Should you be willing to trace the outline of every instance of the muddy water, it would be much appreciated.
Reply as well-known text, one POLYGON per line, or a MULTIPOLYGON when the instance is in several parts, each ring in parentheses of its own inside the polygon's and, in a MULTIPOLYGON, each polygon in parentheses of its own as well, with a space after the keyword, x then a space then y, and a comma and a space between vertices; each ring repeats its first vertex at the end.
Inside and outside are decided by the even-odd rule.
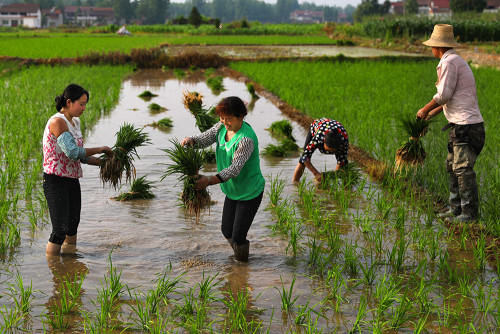
MULTIPOLYGON (((272 321, 271 332, 287 332, 294 324, 281 315, 281 281, 288 290, 295 276, 294 297, 299 296, 295 305, 314 305, 325 298, 324 291, 317 291, 321 281, 309 278, 312 274, 307 265, 307 252, 294 257, 284 252, 289 242, 271 234, 267 225, 273 224, 273 215, 266 209, 269 199, 265 196, 247 237, 251 242, 249 263, 241 263, 234 260, 231 249, 220 232, 220 220, 224 197, 218 186, 209 187, 214 204, 200 216, 199 220, 186 216, 178 201, 181 189, 174 174, 160 181, 169 160, 162 150, 171 146, 169 140, 199 133, 193 117, 182 106, 182 91, 187 90, 201 93, 206 106, 214 105, 223 97, 235 95, 249 101, 250 97, 243 83, 225 77, 223 84, 226 90, 215 96, 204 82, 204 74, 198 73, 183 80, 173 79, 172 74, 159 71, 140 71, 123 82, 120 101, 114 110, 100 121, 86 137, 86 146, 113 145, 116 133, 124 122, 144 127, 153 144, 137 149, 140 159, 135 162, 138 176, 147 175, 147 180, 155 182, 155 199, 120 202, 110 199, 121 192, 101 185, 96 167, 84 166, 84 176, 81 180, 83 205, 76 254, 47 259, 43 253, 50 231, 50 223, 43 226, 34 234, 23 233, 23 239, 17 253, 1 266, 9 271, 18 270, 26 283, 32 280, 36 298, 30 314, 32 324, 28 326, 30 332, 44 332, 40 316, 46 308, 59 298, 60 277, 88 271, 83 287, 82 308, 94 312, 98 290, 109 268, 109 258, 121 274, 121 282, 132 288, 145 292, 153 288, 156 274, 164 271, 171 262, 174 276, 185 272, 186 286, 180 291, 186 291, 202 281, 203 276, 216 276, 221 288, 246 286, 251 293, 251 307, 262 310, 253 319, 262 321, 266 329, 272 321), (164 117, 172 118, 174 127, 166 132, 147 125, 164 117), (163 113, 153 114, 147 108, 152 101, 167 109, 163 113), (145 101, 138 97, 145 89, 159 95, 150 101, 145 101)), ((362 285, 342 294, 346 299, 339 312, 325 311, 325 318, 319 318, 318 327, 344 332, 352 326, 364 288, 362 285)), ((253 107, 246 118, 257 134, 261 151, 267 144, 276 143, 265 129, 274 121, 285 118, 278 109, 263 97, 253 102, 253 107)), ((266 192, 269 191, 269 176, 281 175, 287 182, 283 196, 291 196, 297 191, 290 181, 298 158, 261 158, 261 167, 266 179, 266 192)), ((357 244, 358 256, 365 266, 370 261, 364 251, 371 243, 354 223, 339 218, 337 222, 344 244, 357 244)), ((336 164, 334 155, 322 155, 318 153, 314 156, 315 164, 322 169, 336 164)), ((445 246, 450 249, 450 259, 468 258, 469 266, 473 267, 469 252, 452 251, 453 242, 445 246)), ((369 208, 369 201, 364 198, 355 198, 349 210, 352 217, 356 215, 356 207, 369 208)), ((294 136, 300 146, 307 132, 294 122, 294 136)), ((78 316, 72 319, 72 327, 66 333, 82 331, 82 318, 78 316)), ((418 254, 410 250, 405 265, 415 268, 418 263, 418 254)), ((392 249, 397 236, 393 233, 384 239, 384 248, 392 249)), ((11 304, 10 298, 0 298, 0 307, 11 304)), ((207 166, 204 173, 215 174, 215 166, 207 166)), ((491 279, 490 273, 482 276, 485 282, 491 279)), ((130 315, 125 310, 122 319, 130 315)), ((368 180, 366 187, 374 186, 368 180)), ((304 177, 311 178, 307 171, 304 177)))
MULTIPOLYGON (((256 307, 270 309, 279 306, 279 295, 274 286, 280 287, 280 276, 288 287, 294 274, 298 274, 296 286, 305 300, 314 299, 309 280, 303 276, 302 266, 290 265, 290 257, 285 254, 286 242, 270 235, 266 225, 272 223, 271 213, 265 209, 269 201, 265 196, 248 236, 251 242, 249 263, 240 263, 234 260, 231 249, 220 232, 220 221, 224 197, 218 185, 209 188, 214 205, 197 220, 186 216, 178 201, 181 188, 175 175, 160 181, 169 160, 162 150, 172 146, 169 140, 199 133, 194 119, 182 106, 182 91, 187 90, 201 93, 206 106, 214 105, 223 97, 235 95, 250 102, 250 96, 244 84, 225 78, 223 83, 226 90, 215 96, 200 78, 189 78, 184 81, 168 79, 166 74, 158 71, 140 73, 123 82, 120 101, 110 115, 103 118, 86 137, 86 146, 114 145, 116 131, 126 122, 137 126, 144 126, 153 144, 137 149, 140 159, 135 162, 138 176, 147 175, 147 180, 155 182, 155 199, 124 202, 112 200, 120 192, 101 185, 97 167, 84 165, 84 176, 81 180, 82 198, 83 202, 76 255, 47 260, 43 252, 50 233, 50 224, 45 225, 31 237, 25 235, 14 262, 6 262, 6 269, 19 270, 25 282, 32 280, 37 297, 31 315, 40 315, 56 294, 58 276, 88 271, 83 287, 84 291, 83 303, 86 310, 96 310, 89 300, 96 300, 97 292, 109 266, 108 257, 112 259, 113 266, 122 271, 122 282, 145 292, 152 287, 155 274, 163 271, 170 262, 176 275, 187 270, 186 278, 193 287, 204 275, 217 275, 222 282, 231 286, 248 286, 254 296, 264 293, 255 303, 256 307), (174 126, 171 130, 161 131, 148 125, 165 117, 172 118, 174 126), (154 115, 147 108, 152 101, 166 108, 165 112, 154 115), (138 97, 145 89, 159 95, 150 101, 144 101, 138 97)), ((258 136, 260 149, 271 143, 277 144, 265 129, 274 121, 285 118, 278 109, 264 98, 259 98, 245 120, 251 124, 258 136)), ((287 181, 291 179, 298 158, 270 159, 262 157, 261 163, 264 176, 281 174, 287 181)), ((316 160, 319 165, 335 165, 335 156, 317 155, 316 160)), ((294 123, 294 136, 302 146, 306 132, 294 123)), ((208 166, 205 174, 215 174, 215 166, 208 166)), ((286 193, 293 193, 294 187, 288 183, 286 193)), ((39 319, 35 319, 34 328, 42 328, 39 319)), ((0 298, 0 304, 8 301, 0 298)), ((262 320, 270 316, 270 311, 262 320)))
POLYGON ((354 46, 318 45, 274 45, 270 46, 262 45, 196 45, 188 46, 184 45, 182 46, 171 46, 164 48, 168 55, 173 55, 194 51, 202 53, 216 53, 221 56, 233 59, 251 58, 249 59, 284 57, 284 58, 293 57, 332 57, 341 54, 348 57, 369 57, 392 56, 400 56, 421 57, 426 55, 396 51, 354 46))

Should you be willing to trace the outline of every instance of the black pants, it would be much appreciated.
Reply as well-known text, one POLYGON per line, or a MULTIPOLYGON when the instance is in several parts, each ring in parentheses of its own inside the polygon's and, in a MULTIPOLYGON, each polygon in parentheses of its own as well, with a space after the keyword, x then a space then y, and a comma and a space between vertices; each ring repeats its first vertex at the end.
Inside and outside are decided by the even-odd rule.
POLYGON ((230 199, 226 196, 223 208, 221 230, 226 239, 232 238, 234 244, 239 245, 245 244, 247 242, 246 237, 263 197, 263 192, 254 199, 243 201, 230 199))
POLYGON ((52 225, 52 232, 50 236, 49 241, 58 245, 62 245, 66 237, 76 235, 80 220, 81 204, 81 192, 79 180, 76 178, 61 177, 56 175, 43 173, 43 187, 48 206, 52 225))

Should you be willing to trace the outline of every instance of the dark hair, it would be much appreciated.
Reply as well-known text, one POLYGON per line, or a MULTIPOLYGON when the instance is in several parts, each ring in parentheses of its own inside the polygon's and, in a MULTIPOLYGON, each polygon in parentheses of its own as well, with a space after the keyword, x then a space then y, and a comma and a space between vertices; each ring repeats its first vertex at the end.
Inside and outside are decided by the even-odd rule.
POLYGON ((342 146, 343 146, 345 142, 343 141, 345 140, 341 133, 336 130, 332 130, 334 131, 330 131, 325 134, 324 142, 328 147, 338 149, 342 146))
POLYGON ((238 117, 247 115, 247 109, 244 103, 240 98, 235 96, 231 96, 223 99, 216 107, 215 112, 218 116, 233 116, 238 117))
POLYGON ((68 99, 74 102, 80 99, 84 94, 87 95, 87 99, 89 99, 89 92, 80 86, 75 84, 69 84, 65 89, 61 96, 56 96, 55 100, 56 104, 56 110, 60 112, 62 108, 66 106, 66 103, 68 99))

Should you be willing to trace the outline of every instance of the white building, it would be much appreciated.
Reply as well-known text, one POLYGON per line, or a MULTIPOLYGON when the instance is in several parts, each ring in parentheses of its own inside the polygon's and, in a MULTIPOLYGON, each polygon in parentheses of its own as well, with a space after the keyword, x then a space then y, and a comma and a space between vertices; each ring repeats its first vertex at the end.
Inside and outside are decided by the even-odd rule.
POLYGON ((8 5, 4 5, 0 7, 0 26, 4 26, 13 27, 22 26, 32 28, 42 28, 42 15, 39 4, 10 4, 8 5))

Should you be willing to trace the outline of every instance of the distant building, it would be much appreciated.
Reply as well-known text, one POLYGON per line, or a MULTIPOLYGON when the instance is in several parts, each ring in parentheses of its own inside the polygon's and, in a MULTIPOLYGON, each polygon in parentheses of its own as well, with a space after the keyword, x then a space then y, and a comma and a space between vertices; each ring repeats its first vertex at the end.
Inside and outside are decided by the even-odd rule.
POLYGON ((301 11, 297 10, 290 13, 290 18, 291 22, 298 23, 319 23, 324 21, 323 16, 323 12, 321 11, 301 11))
POLYGON ((43 26, 46 27, 55 27, 59 26, 63 24, 63 15, 62 11, 58 9, 53 8, 51 9, 42 9, 43 26))
POLYGON ((115 16, 113 8, 107 7, 78 6, 77 6, 66 6, 64 11, 65 17, 65 23, 70 24, 75 24, 81 26, 110 25, 115 23, 115 16))
POLYGON ((439 17, 446 18, 451 16, 450 0, 417 0, 418 6, 418 15, 423 16, 435 17, 439 17))
POLYGON ((39 4, 10 4, 8 5, 4 5, 0 7, 0 26, 4 26, 13 27, 22 26, 32 28, 42 28, 42 15, 39 4))
POLYGON ((404 15, 405 13, 405 2, 403 1, 398 1, 396 2, 390 2, 389 12, 390 14, 399 15, 404 15))
POLYGON ((487 12, 498 13, 500 8, 500 0, 487 0, 487 5, 484 11, 487 12))

